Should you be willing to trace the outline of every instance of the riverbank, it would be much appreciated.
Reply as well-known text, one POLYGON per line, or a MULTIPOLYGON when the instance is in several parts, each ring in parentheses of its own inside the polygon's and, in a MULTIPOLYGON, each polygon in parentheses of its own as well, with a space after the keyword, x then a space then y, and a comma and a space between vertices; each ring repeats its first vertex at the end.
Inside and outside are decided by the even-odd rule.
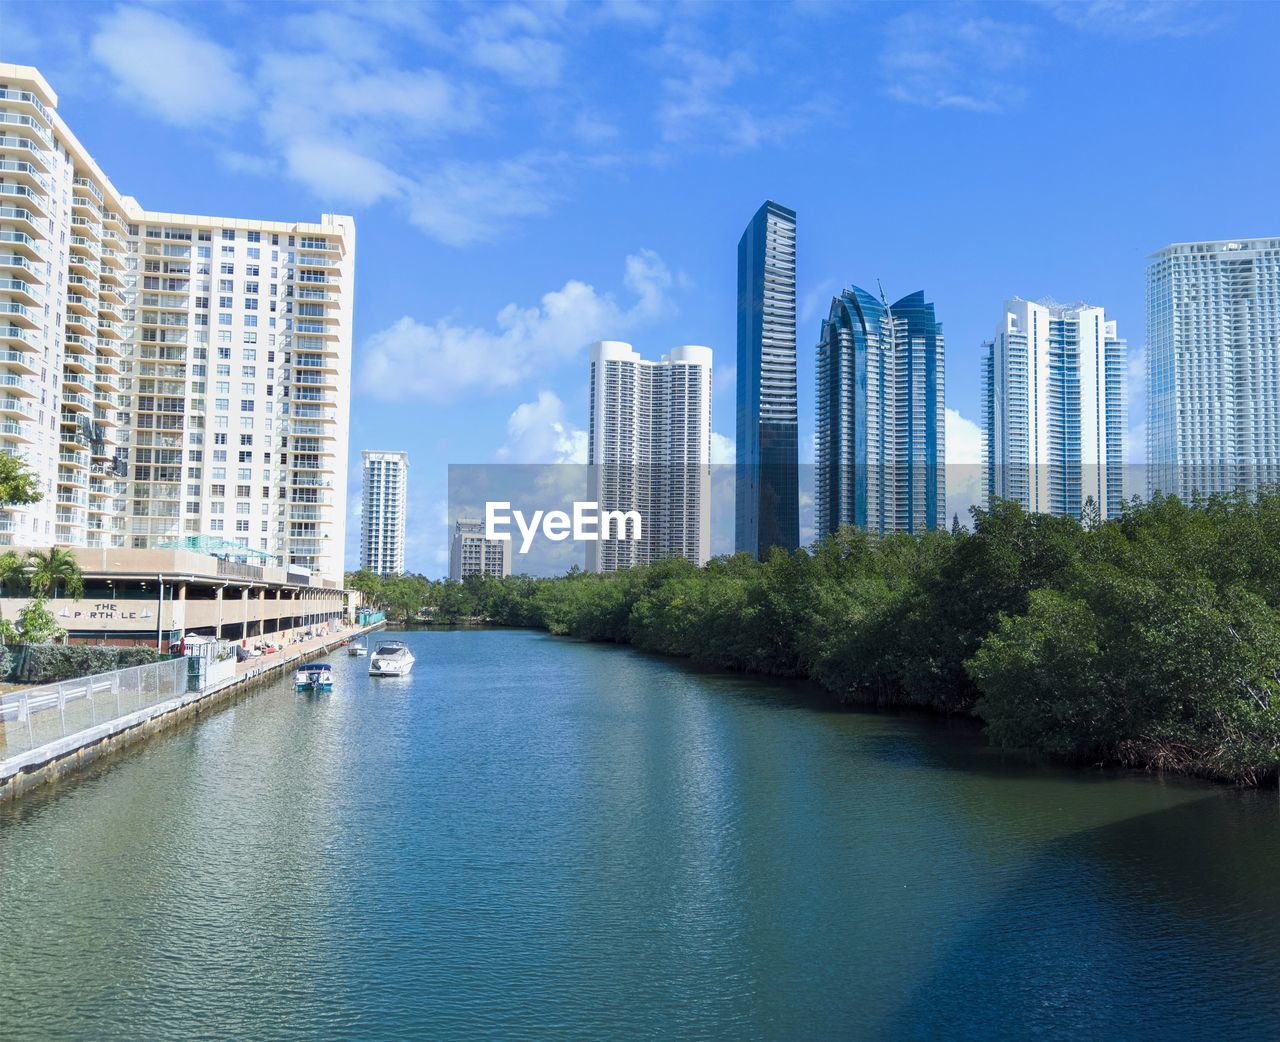
POLYGON ((236 663, 233 675, 204 689, 179 695, 90 727, 0 761, 0 803, 11 800, 32 789, 72 776, 107 756, 133 746, 151 736, 199 719, 203 715, 218 710, 249 693, 261 683, 272 680, 297 664, 331 650, 349 640, 383 628, 383 622, 367 626, 348 627, 289 646, 271 654, 254 657, 236 663))
POLYGON ((1245 786, 1274 786, 1280 776, 1280 494, 1263 492, 1254 497, 1217 497, 1189 505, 1169 496, 1130 505, 1120 518, 1084 525, 1070 518, 1029 514, 1007 501, 975 513, 973 529, 878 536, 849 528, 796 553, 775 552, 764 562, 741 555, 714 559, 703 568, 677 559, 609 574, 576 573, 553 579, 497 578, 448 591, 461 612, 593 640, 623 643, 730 671, 810 679, 850 704, 916 707, 980 719, 993 746, 1043 754, 1068 763, 1172 771, 1245 786))

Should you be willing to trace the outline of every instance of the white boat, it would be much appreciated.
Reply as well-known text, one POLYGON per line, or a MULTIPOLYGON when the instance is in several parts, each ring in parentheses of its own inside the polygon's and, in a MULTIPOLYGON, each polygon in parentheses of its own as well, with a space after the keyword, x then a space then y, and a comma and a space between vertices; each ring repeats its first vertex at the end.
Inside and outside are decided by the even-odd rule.
POLYGON ((368 656, 368 646, 363 642, 353 642, 347 646, 347 654, 352 657, 368 656))
POLYGON ((295 686, 300 689, 313 690, 324 690, 331 689, 333 685, 333 677, 331 667, 325 663, 311 663, 299 667, 295 673, 295 686))
POLYGON ((400 641, 388 640, 380 642, 370 658, 369 676, 403 676, 408 674, 413 666, 415 659, 406 644, 400 641))

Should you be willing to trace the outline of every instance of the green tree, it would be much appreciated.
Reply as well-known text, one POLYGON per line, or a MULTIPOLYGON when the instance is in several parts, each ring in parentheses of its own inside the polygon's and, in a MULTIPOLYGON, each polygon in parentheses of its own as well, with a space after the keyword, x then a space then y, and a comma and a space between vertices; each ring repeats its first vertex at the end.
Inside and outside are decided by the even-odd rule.
POLYGON ((37 477, 24 461, 5 452, 0 452, 0 507, 4 507, 33 504, 42 498, 37 477))
POLYGON ((59 642, 65 638, 66 634, 46 607, 43 598, 36 596, 18 613, 17 632, 22 643, 37 644, 59 642))
POLYGON ((31 551, 27 559, 31 569, 29 584, 33 593, 41 597, 58 596, 60 590, 68 597, 77 599, 83 596, 84 589, 82 573, 74 554, 67 550, 52 546, 48 551, 31 551))

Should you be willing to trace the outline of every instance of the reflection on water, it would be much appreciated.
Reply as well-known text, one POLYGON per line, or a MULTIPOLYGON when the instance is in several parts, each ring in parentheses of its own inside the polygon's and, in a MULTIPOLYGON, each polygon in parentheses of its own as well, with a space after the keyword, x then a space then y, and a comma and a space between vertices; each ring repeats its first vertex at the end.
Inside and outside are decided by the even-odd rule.
POLYGON ((800 688, 748 678, 698 673, 624 649, 568 643, 530 632, 409 633, 418 662, 410 678, 368 679, 366 660, 340 658, 332 695, 296 695, 286 680, 188 730, 159 738, 77 783, 0 810, 0 1024, 22 1026, 13 1038, 363 1037, 1017 1038, 1269 1036, 1280 1018, 1280 806, 1274 793, 1246 794, 1175 780, 1062 771, 986 749, 972 729, 905 715, 836 711, 800 688))

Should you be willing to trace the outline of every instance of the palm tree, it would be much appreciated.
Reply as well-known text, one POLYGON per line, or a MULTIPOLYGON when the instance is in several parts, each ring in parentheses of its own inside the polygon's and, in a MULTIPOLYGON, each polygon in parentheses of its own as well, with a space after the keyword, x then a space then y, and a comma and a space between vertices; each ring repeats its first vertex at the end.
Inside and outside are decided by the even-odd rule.
POLYGON ((59 586, 63 587, 66 594, 76 600, 84 594, 83 578, 76 558, 70 551, 52 546, 47 552, 31 551, 28 556, 28 562, 32 569, 29 582, 32 593, 40 597, 57 596, 59 586))
POLYGON ((25 576, 26 562, 16 551, 8 550, 0 554, 0 618, 3 618, 3 605, 4 597, 16 594, 25 584, 25 576))

